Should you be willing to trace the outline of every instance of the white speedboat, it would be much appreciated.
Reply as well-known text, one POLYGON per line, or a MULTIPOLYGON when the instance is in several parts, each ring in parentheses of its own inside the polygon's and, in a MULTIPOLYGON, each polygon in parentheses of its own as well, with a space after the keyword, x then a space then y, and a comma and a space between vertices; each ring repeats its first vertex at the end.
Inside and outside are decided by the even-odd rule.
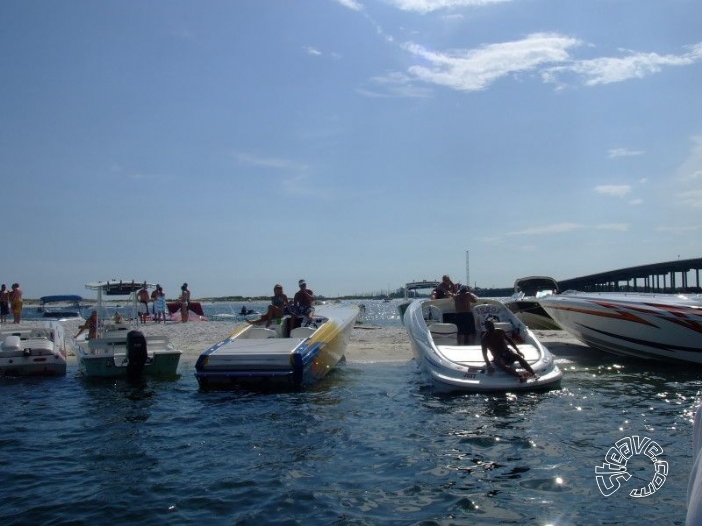
POLYGON ((505 305, 522 321, 530 328, 534 330, 557 330, 561 329, 557 322, 547 313, 540 303, 541 298, 558 293, 558 284, 553 278, 545 276, 530 276, 517 279, 514 285, 514 294, 508 299, 504 301, 505 305))
POLYGON ((83 311, 84 306, 82 297, 78 295, 53 295, 40 297, 40 305, 37 310, 45 320, 67 321, 76 320, 80 321, 84 320, 83 311))
POLYGON ((0 329, 0 376, 61 376, 66 374, 65 341, 64 330, 59 322, 45 322, 43 327, 0 329))
MULTIPOLYGON (((145 336, 138 328, 137 291, 142 288, 144 281, 111 280, 86 284, 86 288, 97 291, 96 309, 100 320, 96 339, 82 338, 75 340, 74 344, 81 374, 90 377, 131 377, 148 376, 171 377, 176 375, 182 350, 174 349, 166 336, 145 336), (103 308, 104 297, 128 296, 127 302, 124 306, 125 318, 131 322, 112 323, 103 308)), ((147 284, 148 288, 154 288, 154 284, 147 284)))
POLYGON ((607 352, 621 356, 676 362, 702 363, 702 297, 698 296, 616 292, 590 293, 569 291, 540 299, 542 305, 561 327, 583 343, 607 352))
POLYGON ((407 309, 412 302, 420 296, 418 291, 423 290, 429 291, 427 297, 442 281, 432 281, 422 280, 424 281, 410 282, 406 283, 404 289, 404 298, 398 303, 397 308, 400 319, 402 322, 404 320, 404 316, 407 309))
POLYGON ((546 347, 538 341, 534 333, 499 301, 487 298, 479 298, 473 309, 476 332, 473 340, 466 345, 458 345, 454 300, 449 298, 436 300, 415 300, 408 306, 404 319, 414 357, 424 378, 437 392, 472 391, 509 391, 542 389, 556 386, 562 378, 562 373, 555 363, 553 357, 546 347), (536 375, 523 382, 498 368, 491 375, 488 371, 483 357, 480 336, 485 330, 485 322, 490 319, 496 327, 505 331, 515 342, 536 375))
POLYGON ((256 387, 278 385, 294 387, 312 383, 324 377, 343 358, 358 312, 357 306, 324 306, 316 308, 310 326, 290 328, 299 324, 300 318, 285 317, 268 327, 246 324, 239 326, 229 337, 204 351, 197 361, 195 375, 202 389, 214 387, 256 387))

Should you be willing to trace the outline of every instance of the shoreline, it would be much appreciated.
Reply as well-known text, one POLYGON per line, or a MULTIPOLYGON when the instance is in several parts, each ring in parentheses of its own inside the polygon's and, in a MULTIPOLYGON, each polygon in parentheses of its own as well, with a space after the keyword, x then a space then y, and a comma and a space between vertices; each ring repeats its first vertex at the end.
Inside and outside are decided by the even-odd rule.
MULTIPOLYGON (((382 327, 362 324, 354 326, 346 351, 346 361, 353 363, 396 362, 405 363, 412 360, 413 356, 405 326, 382 327)), ((164 324, 150 323, 136 326, 134 330, 140 330, 146 335, 167 336, 174 347, 182 351, 181 363, 194 364, 202 352, 229 336, 241 323, 202 321, 182 323, 173 322, 164 324)), ((541 343, 547 346, 557 359, 566 358, 574 353, 601 353, 580 342, 563 330, 534 331, 541 343)), ((72 347, 72 338, 77 332, 81 322, 75 321, 62 322, 66 331, 68 363, 75 363, 75 354, 72 347)), ((42 320, 28 320, 21 323, 19 327, 41 326, 42 320)), ((2 324, 3 330, 12 329, 13 323, 2 324)))

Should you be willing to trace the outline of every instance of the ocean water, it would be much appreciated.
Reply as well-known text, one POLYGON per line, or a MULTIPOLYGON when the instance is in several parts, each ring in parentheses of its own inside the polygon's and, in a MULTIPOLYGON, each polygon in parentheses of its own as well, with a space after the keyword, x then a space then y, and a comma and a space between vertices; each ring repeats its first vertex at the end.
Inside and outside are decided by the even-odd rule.
MULTIPOLYGON (((0 379, 0 524, 125 524, 134 525, 189 524, 420 525, 497 524, 579 525, 586 524, 684 524, 686 485, 692 461, 692 418, 702 382, 694 367, 675 367, 623 361, 598 352, 585 350, 556 356, 565 373, 561 388, 538 393, 436 395, 423 384, 414 363, 344 363, 312 388, 291 392, 200 392, 194 377, 194 358, 181 363, 179 379, 164 381, 92 381, 78 376, 74 365, 63 379, 0 379), (629 495, 631 490, 648 485, 656 471, 644 455, 633 456, 627 467, 633 477, 607 498, 599 491, 594 474, 618 439, 637 436, 658 442, 669 465, 667 479, 655 493, 639 499, 629 495)), ((395 303, 367 302, 367 323, 391 324, 395 303)))

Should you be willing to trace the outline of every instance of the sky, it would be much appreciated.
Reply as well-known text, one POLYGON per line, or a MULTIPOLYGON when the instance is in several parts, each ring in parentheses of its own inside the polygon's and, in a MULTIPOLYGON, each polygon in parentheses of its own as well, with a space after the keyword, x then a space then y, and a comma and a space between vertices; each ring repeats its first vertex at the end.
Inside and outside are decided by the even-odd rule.
POLYGON ((291 295, 302 277, 318 295, 337 296, 394 290, 411 281, 442 277, 481 287, 510 287, 518 276, 543 275, 566 279, 620 268, 702 256, 702 3, 698 0, 192 0, 3 0, 0 4, 0 169, 3 218, 0 283, 20 283, 26 299, 52 294, 90 294, 85 283, 109 279, 159 282, 171 298, 186 281, 194 298, 269 295, 277 282, 291 295))

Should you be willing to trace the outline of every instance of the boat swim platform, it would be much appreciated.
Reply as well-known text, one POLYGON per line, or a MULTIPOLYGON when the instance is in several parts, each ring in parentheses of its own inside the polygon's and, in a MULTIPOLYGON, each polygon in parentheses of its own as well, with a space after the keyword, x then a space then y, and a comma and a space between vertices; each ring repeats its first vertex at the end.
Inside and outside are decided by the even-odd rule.
MULTIPOLYGON (((482 347, 479 345, 438 345, 438 349, 441 354, 449 360, 464 366, 478 368, 486 367, 482 354, 482 347)), ((541 355, 538 350, 534 345, 528 344, 518 344, 517 346, 522 353, 529 364, 537 363, 541 355)), ((488 351, 488 358, 492 358, 492 354, 488 351)))

